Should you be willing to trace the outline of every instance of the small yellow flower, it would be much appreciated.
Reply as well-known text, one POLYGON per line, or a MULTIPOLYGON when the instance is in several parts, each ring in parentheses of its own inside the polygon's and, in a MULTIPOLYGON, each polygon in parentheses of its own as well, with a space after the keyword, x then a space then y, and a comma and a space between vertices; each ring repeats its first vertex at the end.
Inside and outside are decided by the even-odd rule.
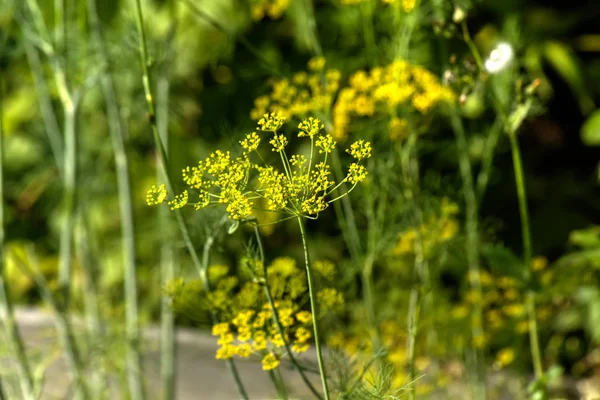
POLYGON ((255 151, 258 147, 260 143, 260 138, 257 134, 256 132, 251 132, 253 133, 248 134, 245 139, 240 142, 241 146, 248 152, 250 152, 255 151))
POLYGON ((306 352, 309 348, 311 346, 307 343, 294 343, 291 348, 293 352, 300 353, 306 352))
POLYGON ((298 137, 303 137, 307 136, 312 138, 320 132, 324 127, 324 125, 318 118, 311 117, 301 120, 303 121, 297 126, 300 130, 298 137))
POLYGON ((346 177, 347 181, 352 184, 356 184, 360 182, 364 181, 367 175, 367 171, 365 167, 356 163, 351 163, 349 167, 348 173, 346 177))
POLYGON ((347 151, 350 154, 356 159, 360 161, 360 160, 367 159, 371 157, 371 146, 370 142, 366 142, 363 140, 359 140, 354 142, 347 151))
POLYGON ((282 126, 285 121, 285 117, 277 113, 267 113, 258 121, 258 125, 257 129, 261 131, 268 131, 275 132, 282 126))
POLYGON ((158 187, 154 185, 147 191, 146 198, 146 202, 149 206, 161 204, 164 202, 167 196, 167 191, 164 183, 158 187))
POLYGON ((229 325, 229 323, 225 322, 223 323, 219 323, 213 326, 212 329, 211 333, 213 336, 217 336, 226 334, 230 332, 229 325))
POLYGON ((270 370, 277 368, 280 363, 279 359, 276 355, 272 353, 267 353, 262 360, 262 364, 263 370, 267 371, 270 370))
POLYGON ((309 60, 308 65, 309 70, 314 71, 319 71, 323 69, 326 63, 326 61, 324 57, 314 57, 309 60))
POLYGON ((506 366, 510 364, 514 361, 515 356, 515 352, 514 349, 510 348, 504 348, 498 352, 496 356, 496 362, 502 367, 506 366))
POLYGON ((252 354, 254 350, 251 344, 247 343, 242 343, 236 347, 236 353, 239 357, 243 358, 247 358, 252 354))
POLYGON ((282 135, 275 135, 269 142, 273 147, 272 151, 279 152, 283 151, 288 142, 287 138, 284 135, 280 134, 282 135))
POLYGON ((217 350, 216 355, 216 359, 227 359, 231 358, 235 355, 236 351, 236 350, 235 346, 229 345, 224 345, 217 350))
POLYGON ((303 327, 301 327, 296 330, 295 334, 296 340, 299 343, 304 343, 308 341, 312 336, 310 331, 303 327))
POLYGON ((306 311, 301 311, 296 314, 296 319, 300 322, 306 324, 310 323, 312 320, 312 315, 310 312, 306 311))
POLYGON ((546 257, 541 256, 537 256, 532 259, 531 266, 533 271, 540 271, 546 268, 548 264, 548 259, 547 261, 546 257))
POLYGON ((170 205, 172 210, 178 209, 183 207, 187 204, 188 200, 188 194, 187 190, 184 190, 181 194, 177 195, 174 199, 168 202, 168 205, 170 205))
POLYGON ((336 143, 332 136, 328 134, 320 136, 319 136, 316 141, 316 146, 320 148, 319 153, 325 153, 327 154, 332 152, 335 147, 336 143))

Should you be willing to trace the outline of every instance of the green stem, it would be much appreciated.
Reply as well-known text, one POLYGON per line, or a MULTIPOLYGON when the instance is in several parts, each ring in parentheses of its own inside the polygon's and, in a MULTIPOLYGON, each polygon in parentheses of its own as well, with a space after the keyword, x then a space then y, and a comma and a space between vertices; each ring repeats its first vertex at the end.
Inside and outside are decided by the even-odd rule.
POLYGON ((418 284, 414 284, 410 291, 408 317, 408 327, 407 350, 408 358, 409 380, 409 399, 414 400, 416 397, 416 387, 415 383, 416 379, 416 366, 415 362, 416 356, 416 341, 418 326, 418 320, 420 311, 421 299, 420 289, 418 284))
POLYGON ((268 283, 268 272, 264 257, 264 251, 258 226, 254 224, 254 230, 258 248, 260 260, 263 266, 263 271, 265 280, 263 288, 273 315, 273 319, 279 334, 284 342, 284 346, 289 357, 292 363, 301 376, 302 379, 317 399, 321 399, 321 395, 317 391, 304 372, 304 370, 299 364, 290 347, 288 342, 285 337, 283 327, 281 324, 280 320, 268 283))
POLYGON ((372 65, 377 65, 377 47, 373 23, 373 9, 374 5, 372 0, 370 0, 361 3, 360 6, 363 34, 364 39, 367 58, 367 64, 372 65))
POLYGON ((89 236, 90 228, 83 209, 79 206, 78 215, 79 227, 81 234, 79 238, 79 242, 76 247, 81 268, 83 280, 83 289, 84 311, 86 320, 90 359, 91 373, 90 385, 95 398, 106 389, 107 381, 108 383, 107 374, 102 361, 101 356, 97 356, 98 347, 102 342, 105 336, 99 305, 97 284, 98 274, 98 269, 96 264, 97 254, 93 254, 92 245, 92 241, 89 236))
POLYGON ((282 379, 279 367, 278 367, 273 370, 268 370, 268 374, 276 389, 280 400, 287 400, 288 398, 286 389, 282 379))
POLYGON ((33 45, 30 40, 23 40, 28 61, 32 74, 38 102, 45 129, 49 142, 58 170, 62 174, 63 147, 60 128, 53 108, 47 83, 43 73, 43 69, 38 51, 33 45))
POLYGON ((502 118, 498 118, 494 124, 490 129, 484 148, 482 159, 482 164, 481 169, 477 177, 476 192, 476 197, 479 204, 482 202, 489 180, 490 173, 492 168, 494 155, 499 138, 502 132, 503 124, 502 118))
POLYGON ((312 47, 314 54, 318 56, 323 56, 323 52, 322 47, 318 38, 317 24, 316 21, 313 4, 312 0, 304 0, 303 3, 308 21, 308 25, 310 37, 310 43, 312 47))
MULTIPOLYGON (((168 298, 164 296, 162 300, 161 309, 161 350, 160 354, 161 358, 162 399, 167 400, 175 399, 176 387, 175 370, 176 362, 175 323, 173 311, 168 298)), ((169 152, 168 111, 169 86, 169 81, 165 73, 158 81, 158 117, 159 131, 167 153, 169 152)), ((175 277, 176 254, 172 244, 166 240, 162 240, 161 245, 160 265, 161 277, 161 284, 164 285, 175 277)), ((168 214, 169 210, 166 208, 161 208, 159 212, 159 221, 162 231, 168 228, 168 214)), ((164 174, 158 174, 161 181, 165 180, 164 174)))
POLYGON ((314 291, 314 286, 310 264, 309 251, 307 243, 307 239, 304 222, 302 217, 298 216, 298 222, 302 239, 307 277, 308 288, 312 315, 315 344, 319 368, 325 400, 330 400, 327 379, 322 353, 321 345, 319 337, 318 318, 317 314, 318 310, 316 300, 316 294, 314 291))
POLYGON ((422 299, 424 285, 428 284, 429 278, 428 264, 425 255, 421 231, 423 224, 423 218, 422 211, 418 203, 417 193, 418 183, 418 164, 416 156, 412 159, 412 152, 416 150, 417 134, 413 129, 411 133, 401 155, 402 175, 403 173, 405 198, 411 204, 413 215, 415 234, 415 240, 414 281, 411 289, 408 314, 408 331, 407 346, 409 373, 409 399, 414 400, 416 397, 416 369, 415 365, 416 353, 416 342, 418 327, 418 322, 422 299))
MULTIPOLYGON (((129 392, 132 400, 141 400, 145 398, 142 377, 143 371, 139 347, 140 343, 137 280, 136 274, 135 227, 133 213, 131 186, 129 174, 129 163, 125 145, 124 131, 117 98, 115 83, 111 74, 107 69, 102 78, 102 87, 106 103, 112 146, 115 157, 121 227, 122 256, 124 272, 125 310, 127 349, 126 357, 129 392)), ((96 46, 97 55, 101 64, 108 69, 110 64, 96 8, 96 0, 88 0, 87 5, 91 28, 92 37, 96 46)))
POLYGON ((48 283, 40 270, 39 262, 32 249, 27 248, 27 261, 18 260, 21 270, 28 275, 36 285, 40 291, 41 296, 54 312, 55 316, 54 320, 62 346, 65 350, 68 369, 71 376, 82 399, 86 400, 91 399, 90 392, 85 375, 85 367, 77 344, 72 326, 65 310, 62 304, 58 303, 53 294, 48 283))
MULTIPOLYGON (((148 63, 148 55, 147 48, 141 3, 140 0, 135 0, 136 10, 136 21, 138 30, 139 42, 140 58, 142 69, 142 78, 150 123, 155 143, 160 161, 160 166, 166 179, 166 185, 168 190, 172 192, 173 186, 169 174, 168 161, 168 157, 160 135, 156 121, 156 116, 154 100, 152 92, 150 74, 148 63)), ((210 290, 207 273, 207 264, 203 265, 200 260, 192 242, 187 225, 184 219, 180 209, 174 209, 177 222, 187 249, 198 272, 201 280, 207 292, 210 290)), ((229 358, 226 363, 235 383, 241 398, 248 399, 248 396, 242 383, 233 360, 229 358)), ((213 323, 217 322, 213 314, 213 323)))
POLYGON ((13 312, 13 305, 8 290, 8 286, 4 276, 5 270, 4 258, 5 242, 4 211, 5 200, 4 185, 4 172, 3 168, 4 158, 4 144, 3 111, 2 105, 4 98, 4 91, 3 80, 0 78, 0 198, 3 200, 0 203, 0 312, 3 316, 2 323, 6 331, 7 343, 9 349, 16 361, 21 391, 24 399, 33 399, 33 378, 23 342, 13 312))
POLYGON ((475 44, 472 39, 467 26, 466 21, 463 21, 461 25, 462 30, 463 34, 463 39, 469 48, 481 73, 484 71, 484 67, 481 55, 475 44))
POLYGON ((65 310, 68 309, 70 301, 70 289, 72 270, 72 251, 74 218, 76 194, 77 176, 77 143, 76 128, 77 106, 71 102, 71 106, 64 104, 64 151, 63 170, 64 174, 63 185, 63 216, 65 220, 62 225, 60 236, 60 251, 58 271, 58 276, 61 298, 61 302, 65 310))
MULTIPOLYGON (((465 223, 467 236, 465 246, 468 267, 471 274, 469 281, 477 296, 474 312, 471 317, 471 326, 473 339, 483 337, 484 333, 482 324, 483 318, 482 291, 480 273, 478 210, 477 200, 473 180, 471 163, 469 157, 467 139, 462 121, 457 109, 453 108, 451 112, 451 124, 455 134, 458 151, 459 167, 463 185, 463 194, 465 203, 466 219, 465 223)), ((485 398, 485 362, 481 349, 475 349, 474 367, 478 380, 476 398, 485 398)))
MULTIPOLYGON (((528 279, 531 274, 532 249, 528 210, 526 189, 521 155, 518 140, 516 136, 516 132, 512 131, 508 133, 510 141, 513 161, 515 180, 517 191, 521 221, 521 226, 523 246, 523 261, 528 279)), ((529 328, 530 346, 535 375, 537 379, 542 378, 544 374, 538 335, 536 315, 535 294, 532 290, 529 290, 526 297, 526 307, 528 316, 529 328)))

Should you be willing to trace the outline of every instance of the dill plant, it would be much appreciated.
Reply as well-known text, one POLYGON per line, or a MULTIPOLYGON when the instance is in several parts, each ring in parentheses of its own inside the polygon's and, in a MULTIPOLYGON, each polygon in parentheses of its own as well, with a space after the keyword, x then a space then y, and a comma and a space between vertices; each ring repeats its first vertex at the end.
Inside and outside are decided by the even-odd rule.
MULTIPOLYGON (((276 222, 292 219, 297 220, 302 238, 314 336, 325 399, 330 398, 319 336, 317 294, 315 293, 304 219, 314 219, 332 203, 348 195, 368 174, 363 162, 371 157, 371 146, 369 142, 357 139, 346 151, 356 160, 349 164, 346 176, 337 183, 332 179, 328 158, 336 147, 336 142, 331 135, 322 132, 324 125, 318 118, 310 117, 301 121, 298 127, 297 137, 310 141, 310 155, 296 154, 288 156, 286 150, 290 140, 281 131, 286 118, 276 113, 267 113, 258 122, 256 131, 247 135, 240 143, 243 150, 241 155, 233 157, 230 151, 217 150, 194 166, 183 169, 183 182, 190 187, 167 202, 168 193, 165 185, 153 186, 147 193, 146 201, 148 205, 157 205, 166 201, 173 211, 189 205, 198 210, 215 205, 223 205, 231 220, 243 222, 252 219, 256 210, 266 210, 279 213, 283 216, 276 222), (271 151, 279 156, 281 170, 266 162, 258 149, 267 139, 271 151), (345 191, 337 192, 344 182, 352 185, 345 191), (264 208, 258 207, 259 200, 264 203, 264 208), (190 197, 196 191, 197 198, 190 197), (251 156, 258 160, 252 161, 251 156)), ((274 364, 270 362, 267 367, 274 364)))

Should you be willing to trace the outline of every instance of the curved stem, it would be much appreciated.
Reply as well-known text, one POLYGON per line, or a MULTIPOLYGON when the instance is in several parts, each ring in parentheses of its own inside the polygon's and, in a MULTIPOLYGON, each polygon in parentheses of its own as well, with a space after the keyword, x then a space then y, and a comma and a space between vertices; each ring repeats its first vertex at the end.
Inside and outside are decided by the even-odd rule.
POLYGON ((271 311, 273 315, 273 319, 279 334, 284 342, 285 348, 290 360, 301 376, 302 379, 313 394, 320 400, 321 396, 310 381, 304 372, 304 371, 293 354, 288 342, 285 337, 278 313, 268 283, 268 276, 266 264, 264 258, 264 251, 258 227, 258 225, 254 225, 254 230, 258 248, 260 260, 263 266, 263 271, 265 280, 264 289, 271 311))
MULTIPOLYGON (((517 191, 521 221, 521 226, 523 246, 523 257, 524 267, 527 268, 526 274, 529 279, 531 272, 531 268, 532 250, 526 190, 521 155, 518 141, 516 136, 516 132, 507 132, 510 140, 513 161, 515 180, 517 191)), ((530 346, 535 375, 537 379, 542 378, 544 373, 542 363, 537 326, 535 300, 535 293, 531 290, 529 290, 526 297, 526 307, 528 316, 529 328, 530 346)))
POLYGON ((310 264, 309 252, 304 222, 300 216, 298 218, 298 222, 301 234, 304 252, 305 264, 309 294, 312 316, 316 351, 325 400, 330 400, 327 379, 319 335, 316 298, 316 293, 314 293, 314 286, 310 264))
POLYGON ((461 25, 463 34, 463 39, 469 48, 471 52, 480 71, 480 72, 484 72, 484 67, 481 55, 475 44, 472 39, 467 26, 466 21, 463 21, 461 25))

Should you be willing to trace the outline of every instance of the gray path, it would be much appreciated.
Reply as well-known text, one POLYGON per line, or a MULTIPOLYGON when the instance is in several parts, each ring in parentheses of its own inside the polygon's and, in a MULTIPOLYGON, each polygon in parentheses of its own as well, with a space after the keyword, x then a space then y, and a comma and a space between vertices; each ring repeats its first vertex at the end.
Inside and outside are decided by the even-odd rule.
MULTIPOLYGON (((205 333, 190 329, 179 328, 176 333, 177 353, 177 399, 182 400, 202 399, 213 400, 231 400, 240 398, 224 361, 215 359, 216 339, 205 333)), ((51 313, 35 309, 19 309, 16 314, 19 325, 32 359, 41 359, 40 354, 50 355, 61 347, 55 332, 51 313)), ((158 349, 159 327, 151 327, 144 330, 144 365, 148 399, 160 399, 160 355, 158 349)), ((259 359, 237 360, 237 365, 242 379, 251 399, 274 399, 276 394, 266 372, 262 371, 259 359)), ((47 368, 45 384, 42 399, 69 399, 64 360, 57 357, 47 368)), ((291 398, 302 399, 312 398, 308 390, 295 372, 287 366, 282 371, 291 398)), ((6 353, 2 355, 0 366, 4 376, 14 370, 14 366, 10 366, 6 353)), ((115 399, 126 398, 113 390, 110 397, 115 399)), ((313 375, 315 385, 319 385, 318 376, 313 375)), ((314 357, 309 352, 308 357, 314 357)))

